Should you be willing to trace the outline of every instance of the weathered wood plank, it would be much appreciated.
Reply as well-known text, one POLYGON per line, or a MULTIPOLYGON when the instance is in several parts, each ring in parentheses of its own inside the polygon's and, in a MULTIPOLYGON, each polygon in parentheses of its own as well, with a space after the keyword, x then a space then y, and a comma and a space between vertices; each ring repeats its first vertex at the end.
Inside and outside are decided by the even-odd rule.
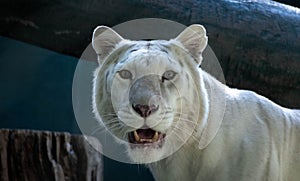
MULTIPOLYGON (((0 180, 5 181, 15 180, 28 181, 38 181, 42 180, 71 181, 81 180, 94 181, 102 180, 103 163, 101 154, 89 145, 83 136, 75 135, 71 135, 68 133, 64 133, 44 131, 20 130, 16 130, 0 129, 0 180)), ((95 144, 101 145, 95 141, 95 144)))

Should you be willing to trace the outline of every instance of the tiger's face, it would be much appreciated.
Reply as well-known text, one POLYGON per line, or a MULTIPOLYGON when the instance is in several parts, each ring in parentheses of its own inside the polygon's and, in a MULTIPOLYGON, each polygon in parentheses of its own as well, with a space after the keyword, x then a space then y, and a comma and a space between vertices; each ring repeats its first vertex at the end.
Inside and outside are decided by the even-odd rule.
MULTIPOLYGON (((107 129, 122 143, 126 145, 128 154, 133 161, 137 163, 148 163, 162 159, 176 151, 191 137, 199 121, 199 117, 203 117, 205 112, 202 107, 206 104, 201 91, 201 76, 197 67, 202 57, 198 54, 196 59, 188 48, 189 46, 180 41, 185 39, 186 34, 180 34, 178 39, 167 41, 162 40, 144 41, 129 41, 123 39, 111 29, 105 27, 105 32, 101 26, 98 30, 103 34, 102 38, 96 39, 97 34, 97 28, 94 33, 93 47, 99 55, 99 67, 95 72, 93 96, 93 102, 94 112, 99 121, 102 121, 107 129), (110 40, 111 50, 109 50, 109 46, 103 46, 103 42, 108 42, 108 38, 110 40)), ((207 42, 200 50, 202 52, 207 42)))

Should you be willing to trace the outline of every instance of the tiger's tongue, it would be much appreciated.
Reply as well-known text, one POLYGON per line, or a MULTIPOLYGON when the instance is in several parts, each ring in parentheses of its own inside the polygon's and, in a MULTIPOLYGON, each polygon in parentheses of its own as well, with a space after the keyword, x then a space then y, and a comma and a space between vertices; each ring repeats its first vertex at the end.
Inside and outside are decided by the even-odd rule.
POLYGON ((137 130, 138 136, 142 139, 152 139, 154 137, 155 131, 150 129, 139 129, 137 130))

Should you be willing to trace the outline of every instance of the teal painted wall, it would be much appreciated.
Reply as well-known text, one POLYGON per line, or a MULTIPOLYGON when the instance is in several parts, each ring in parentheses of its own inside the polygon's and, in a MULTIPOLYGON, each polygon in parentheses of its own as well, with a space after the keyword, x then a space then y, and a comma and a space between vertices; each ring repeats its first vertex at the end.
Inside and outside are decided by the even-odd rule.
MULTIPOLYGON (((72 106, 72 86, 73 76, 78 60, 77 58, 64 55, 58 53, 4 37, 0 37, 0 128, 9 128, 62 131, 79 134, 80 132, 77 126, 72 106)), ((142 180, 149 181, 153 179, 148 170, 142 166, 126 164, 114 161, 104 157, 104 181, 125 180, 135 181, 142 180)))

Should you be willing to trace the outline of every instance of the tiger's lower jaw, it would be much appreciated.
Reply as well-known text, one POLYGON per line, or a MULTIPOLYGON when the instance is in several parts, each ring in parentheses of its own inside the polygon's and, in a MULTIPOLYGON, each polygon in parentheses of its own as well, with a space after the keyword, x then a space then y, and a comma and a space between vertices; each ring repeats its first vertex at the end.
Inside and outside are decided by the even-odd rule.
POLYGON ((161 146, 150 146, 142 147, 140 146, 136 147, 132 147, 132 145, 128 145, 128 155, 132 161, 138 164, 145 164, 155 162, 160 160, 164 158, 165 153, 163 145, 161 146))

